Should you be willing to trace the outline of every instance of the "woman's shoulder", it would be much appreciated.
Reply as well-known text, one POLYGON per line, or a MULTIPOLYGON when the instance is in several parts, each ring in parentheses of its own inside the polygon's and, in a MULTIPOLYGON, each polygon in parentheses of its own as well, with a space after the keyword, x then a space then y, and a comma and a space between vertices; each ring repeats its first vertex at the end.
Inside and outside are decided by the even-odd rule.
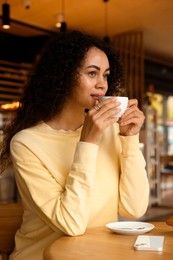
POLYGON ((12 141, 17 141, 24 140, 22 139, 28 138, 34 135, 39 135, 39 133, 43 131, 42 126, 43 128, 43 123, 40 123, 36 125, 28 128, 26 128, 22 130, 21 130, 14 135, 12 139, 12 141))

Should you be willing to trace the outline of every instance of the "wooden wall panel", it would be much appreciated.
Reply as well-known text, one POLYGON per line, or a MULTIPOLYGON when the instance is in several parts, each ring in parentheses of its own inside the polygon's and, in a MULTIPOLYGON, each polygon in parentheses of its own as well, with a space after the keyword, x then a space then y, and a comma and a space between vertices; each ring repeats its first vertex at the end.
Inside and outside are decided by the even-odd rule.
POLYGON ((5 127, 11 120, 15 112, 13 109, 1 109, 1 105, 6 104, 7 104, 18 101, 21 97, 23 93, 24 88, 26 84, 28 76, 28 74, 30 71, 32 66, 28 64, 20 64, 12 62, 0 60, 0 137, 2 136, 3 132, 3 130, 5 127))
POLYGON ((27 81, 28 73, 29 73, 31 69, 31 65, 27 64, 20 64, 12 62, 0 60, 0 105, 6 103, 17 101, 19 100, 23 92, 23 90, 27 81))
POLYGON ((121 58, 122 62, 124 66, 127 87, 127 91, 129 98, 137 98, 139 103, 139 107, 142 108, 144 100, 144 59, 143 40, 143 36, 142 32, 129 32, 120 34, 114 36, 113 41, 113 46, 118 52, 121 58))

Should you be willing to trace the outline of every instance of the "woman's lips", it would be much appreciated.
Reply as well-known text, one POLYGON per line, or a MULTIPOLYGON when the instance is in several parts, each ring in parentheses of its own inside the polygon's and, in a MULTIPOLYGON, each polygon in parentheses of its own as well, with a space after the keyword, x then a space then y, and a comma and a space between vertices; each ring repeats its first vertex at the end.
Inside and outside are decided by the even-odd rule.
POLYGON ((105 95, 91 95, 93 99, 94 98, 96 100, 97 100, 103 96, 105 95))

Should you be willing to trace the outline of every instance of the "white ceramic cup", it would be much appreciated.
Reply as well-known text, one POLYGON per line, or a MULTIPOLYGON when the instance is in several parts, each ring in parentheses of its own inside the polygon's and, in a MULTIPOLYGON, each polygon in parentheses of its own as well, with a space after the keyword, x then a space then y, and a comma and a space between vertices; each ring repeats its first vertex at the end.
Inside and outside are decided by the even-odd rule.
MULTIPOLYGON (((115 117, 121 117, 127 108, 128 104, 128 97, 121 96, 117 96, 115 97, 119 103, 120 101, 121 103, 118 108, 122 109, 121 110, 119 113, 115 114, 115 117)), ((114 96, 104 96, 99 99, 101 100, 106 100, 104 99, 114 98, 114 96)))

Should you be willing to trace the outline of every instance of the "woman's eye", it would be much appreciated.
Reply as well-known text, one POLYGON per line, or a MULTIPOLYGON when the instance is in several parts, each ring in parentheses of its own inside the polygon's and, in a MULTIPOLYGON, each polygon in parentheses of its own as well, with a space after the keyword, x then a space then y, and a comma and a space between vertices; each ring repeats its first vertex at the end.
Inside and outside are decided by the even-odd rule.
POLYGON ((103 75, 104 79, 107 79, 109 75, 110 74, 105 74, 103 75))
POLYGON ((94 71, 92 71, 88 73, 89 75, 93 77, 96 76, 96 72, 94 71))

